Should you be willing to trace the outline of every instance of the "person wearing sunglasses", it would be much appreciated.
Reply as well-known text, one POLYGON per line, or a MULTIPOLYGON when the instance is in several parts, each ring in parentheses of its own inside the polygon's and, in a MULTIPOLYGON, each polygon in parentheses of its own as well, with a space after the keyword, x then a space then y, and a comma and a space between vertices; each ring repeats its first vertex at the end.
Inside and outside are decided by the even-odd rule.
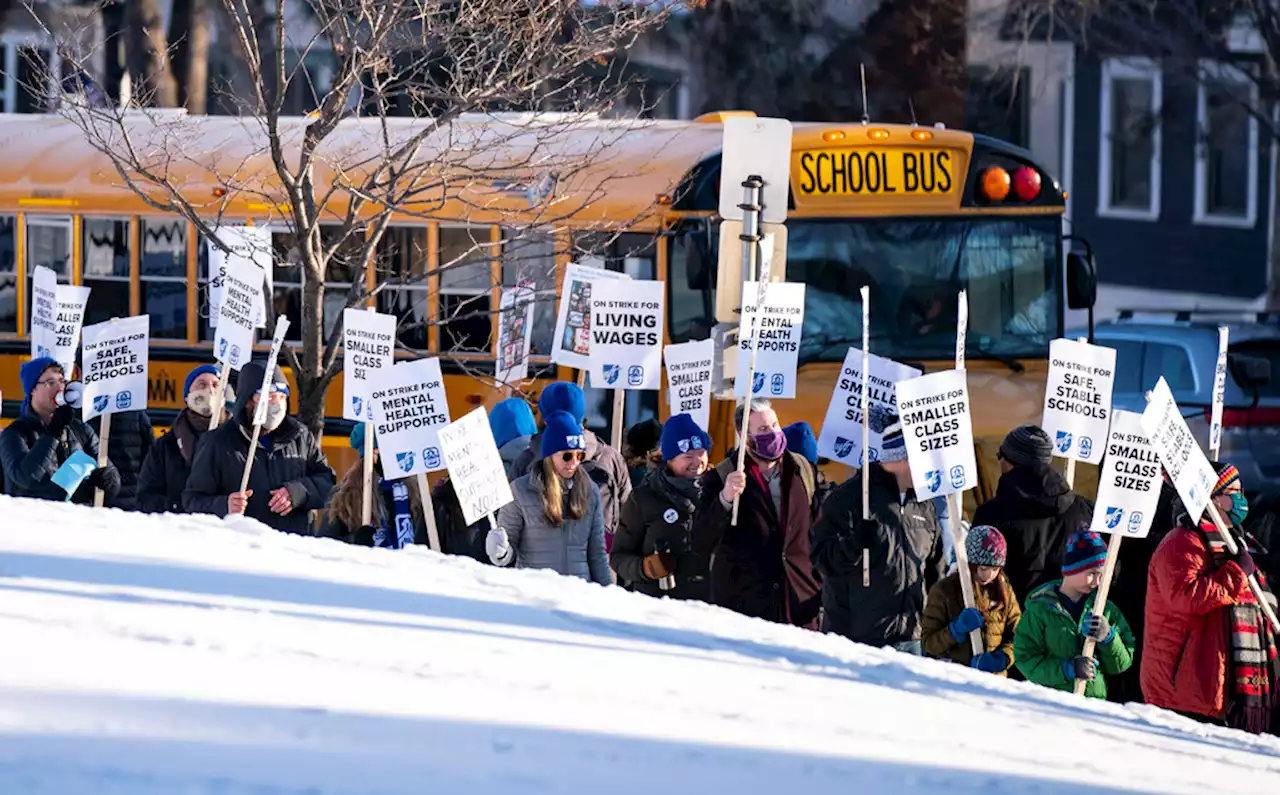
POLYGON ((605 547, 605 530, 600 492, 582 466, 587 451, 583 428, 571 413, 556 410, 547 417, 540 441, 541 460, 534 464, 531 471, 511 483, 514 500, 499 509, 496 526, 486 536, 486 551, 494 565, 553 570, 563 575, 579 577, 603 585, 611 585, 613 581, 605 547))
MULTIPOLYGON (((75 452, 83 452, 96 461, 99 449, 98 435, 77 416, 74 407, 62 397, 67 382, 62 366, 50 357, 39 357, 22 365, 19 373, 25 396, 19 415, 0 435, 0 458, 4 473, 5 493, 11 496, 60 501, 67 500, 67 493, 51 479, 54 474, 75 452)), ((102 488, 106 506, 112 506, 119 492, 121 480, 118 470, 109 463, 92 471, 71 496, 71 502, 88 505, 93 503, 95 489, 102 488)))

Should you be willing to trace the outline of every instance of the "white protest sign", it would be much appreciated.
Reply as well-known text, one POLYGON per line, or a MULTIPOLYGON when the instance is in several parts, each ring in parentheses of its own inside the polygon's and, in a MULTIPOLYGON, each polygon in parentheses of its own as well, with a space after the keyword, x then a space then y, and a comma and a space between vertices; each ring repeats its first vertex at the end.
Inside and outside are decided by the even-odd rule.
POLYGON ((626 274, 591 267, 581 264, 569 264, 566 268, 562 286, 551 358, 554 363, 585 370, 589 367, 591 300, 593 284, 607 280, 630 279, 626 274))
POLYGON ((599 388, 637 390, 655 390, 661 388, 663 325, 665 282, 652 280, 601 281, 594 285, 591 301, 591 341, 589 355, 591 386, 599 388))
POLYGON ((1216 473, 1195 440, 1173 397, 1166 381, 1162 376, 1152 391, 1141 421, 1143 431, 1155 449, 1164 468, 1193 520, 1198 521, 1207 506, 1217 479, 1216 473))
POLYGON ((744 220, 744 211, 738 206, 743 203, 744 194, 743 183, 751 176, 758 176, 763 180, 762 201, 762 221, 768 223, 782 223, 786 220, 789 185, 789 175, 792 153, 792 124, 786 119, 752 117, 731 117, 724 120, 719 197, 719 214, 723 219, 744 220))
POLYGON ((1049 345, 1050 363, 1046 385, 1042 427, 1054 442, 1054 455, 1097 465, 1103 458, 1102 442, 1106 440, 1112 409, 1112 399, 1116 354, 1114 349, 1068 339, 1054 339, 1049 345))
POLYGON ((752 350, 752 333, 754 328, 758 342, 755 377, 752 392, 754 396, 770 398, 794 398, 804 310, 805 287, 803 283, 780 282, 768 285, 762 312, 758 308, 758 282, 743 282, 743 302, 739 330, 738 356, 735 373, 735 396, 745 397, 752 350))
POLYGON ((56 298, 55 333, 52 357, 61 364, 65 372, 70 373, 76 360, 76 351, 80 344, 82 324, 91 288, 82 286, 58 285, 55 292, 56 298))
POLYGON ((45 266, 41 265, 36 267, 32 283, 31 314, 30 327, 32 359, 55 356, 57 300, 57 277, 54 271, 45 266))
POLYGON ((214 351, 218 361, 229 365, 231 369, 237 370, 251 358, 256 326, 255 319, 264 304, 263 289, 263 272, 252 262, 240 259, 231 259, 226 262, 224 283, 216 328, 214 351))
MULTIPOLYGON (((862 460, 861 426, 862 350, 850 347, 847 353, 821 428, 817 444, 818 455, 855 467, 860 467, 862 460)), ((877 461, 884 430, 899 420, 896 383, 921 376, 921 371, 870 353, 868 372, 868 432, 871 462, 877 461)))
POLYGON ((1227 363, 1229 340, 1229 329, 1225 326, 1219 326, 1219 349, 1215 372, 1214 388, 1211 406, 1211 417, 1209 433, 1209 449, 1213 459, 1217 460, 1221 444, 1227 363))
POLYGON ((1105 456, 1102 465, 1091 530, 1100 533, 1120 533, 1126 537, 1141 538, 1148 535, 1157 508, 1162 480, 1158 455, 1143 431, 1140 413, 1117 410, 1112 416, 1105 456))
POLYGON ((453 486, 463 511, 466 524, 471 525, 514 499, 512 494, 504 466, 493 437, 484 407, 480 407, 440 430, 439 439, 453 486))
POLYGON ((509 384, 527 379, 535 304, 535 294, 532 281, 517 286, 503 289, 500 302, 499 337, 495 368, 495 379, 500 383, 509 384))
POLYGON ((348 308, 343 312, 344 332, 343 378, 344 386, 343 419, 366 422, 373 420, 368 397, 368 384, 374 372, 392 366, 394 362, 394 343, 397 318, 393 315, 378 313, 360 309, 348 308))
POLYGON ((712 394, 712 378, 715 348, 713 340, 707 339, 665 346, 664 353, 668 385, 668 400, 671 414, 688 413, 704 431, 709 428, 712 394))
POLYGON ((87 421, 99 415, 146 409, 148 398, 148 365, 150 316, 144 315, 94 324, 83 329, 83 374, 82 419, 87 421))
POLYGON ((977 485, 977 468, 965 372, 961 370, 947 370, 896 383, 897 395, 914 488, 920 500, 962 491, 977 485))
POLYGON ((373 409, 375 438, 383 468, 388 478, 397 479, 438 470, 445 466, 437 435, 450 421, 448 404, 438 358, 424 358, 399 364, 375 372, 369 383, 370 399, 373 409))
POLYGON ((290 324, 287 317, 282 316, 277 319, 276 327, 269 355, 265 365, 263 380, 259 393, 259 397, 254 416, 254 425, 262 425, 266 423, 269 399, 273 389, 273 380, 280 352, 290 324))
MULTIPOLYGON (((272 265, 273 240, 270 227, 244 226, 226 226, 215 229, 217 237, 232 250, 229 255, 210 241, 208 247, 210 326, 216 328, 223 294, 228 261, 233 261, 252 263, 262 271, 270 293, 273 278, 272 265)), ((265 305, 258 307, 255 316, 255 328, 265 328, 265 305)))

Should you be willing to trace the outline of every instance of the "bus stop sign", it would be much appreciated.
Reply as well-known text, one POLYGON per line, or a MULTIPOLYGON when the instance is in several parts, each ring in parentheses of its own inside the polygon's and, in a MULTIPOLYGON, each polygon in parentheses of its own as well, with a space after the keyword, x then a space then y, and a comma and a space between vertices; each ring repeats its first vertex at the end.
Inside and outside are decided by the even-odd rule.
POLYGON ((761 220, 766 223, 784 223, 786 219, 792 142, 792 124, 786 119, 751 117, 728 117, 724 123, 724 129, 719 199, 719 213, 723 219, 744 221, 744 212, 739 206, 743 200, 742 184, 751 176, 759 176, 764 182, 762 197, 763 208, 761 220))

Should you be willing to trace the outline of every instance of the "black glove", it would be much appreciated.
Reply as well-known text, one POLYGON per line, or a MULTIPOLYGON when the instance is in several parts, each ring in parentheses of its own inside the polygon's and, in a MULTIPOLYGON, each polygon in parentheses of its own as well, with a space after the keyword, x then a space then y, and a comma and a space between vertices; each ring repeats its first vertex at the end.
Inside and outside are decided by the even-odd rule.
POLYGON ((355 545, 366 546, 370 547, 374 546, 374 538, 376 530, 372 525, 364 525, 355 530, 352 534, 351 539, 351 543, 355 545))
POLYGON ((1093 639, 1096 643, 1105 645, 1114 640, 1114 630, 1105 617, 1089 613, 1082 620, 1079 632, 1082 636, 1093 639))
POLYGON ((61 436, 63 432, 74 416, 74 409, 69 405, 64 405, 55 409, 48 425, 48 429, 51 434, 56 437, 61 436))
POLYGON ((1068 680, 1079 680, 1094 681, 1096 677, 1097 662, 1091 657, 1078 656, 1074 658, 1063 661, 1063 671, 1068 680))
POLYGON ((1257 565, 1248 549, 1237 538, 1238 550, 1236 554, 1232 559, 1240 566, 1246 577, 1254 574, 1257 570, 1257 565))
POLYGON ((119 472, 112 465, 95 469, 86 479, 90 486, 96 489, 100 489, 107 493, 112 493, 118 491, 121 483, 119 472))

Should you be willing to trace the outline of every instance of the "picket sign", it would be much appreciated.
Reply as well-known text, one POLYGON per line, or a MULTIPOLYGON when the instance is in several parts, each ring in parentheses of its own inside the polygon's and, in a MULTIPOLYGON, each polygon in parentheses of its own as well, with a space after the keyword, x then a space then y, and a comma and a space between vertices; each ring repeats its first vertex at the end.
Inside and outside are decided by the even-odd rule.
MULTIPOLYGON (((1073 487, 1077 460, 1076 456, 1068 456, 1066 462, 1064 475, 1069 486, 1073 487)), ((1088 344, 1088 337, 1078 337, 1076 341, 1080 343, 1088 344)), ((1046 386, 1046 403, 1049 399, 1048 392, 1049 388, 1048 383, 1046 386)), ((1110 385, 1106 393, 1110 396, 1112 389, 1110 385)), ((1112 377, 1114 380, 1114 365, 1112 371, 1112 377)))
MULTIPOLYGON (((974 608, 976 604, 965 543, 966 535, 962 522, 962 492, 957 491, 947 495, 949 520, 952 526, 954 545, 957 562, 957 571, 961 584, 963 601, 966 608, 974 608)), ((955 362, 957 370, 963 373, 965 369, 965 353, 968 319, 967 290, 961 290, 958 296, 958 319, 955 362)), ((972 652, 975 657, 985 652, 985 647, 982 637, 982 628, 971 631, 970 638, 972 652)))
POLYGON ((1225 326, 1219 326, 1219 347, 1216 365, 1214 387, 1211 405, 1211 418, 1209 430, 1209 447, 1210 457, 1213 462, 1218 462, 1219 458, 1223 425, 1223 413, 1225 398, 1225 386, 1229 337, 1229 328, 1225 326))
POLYGON ((236 258, 225 261, 223 272, 223 286, 220 295, 214 345, 215 357, 220 364, 219 385, 214 396, 215 410, 211 418, 210 430, 218 428, 232 369, 239 370, 243 362, 250 360, 256 331, 256 317, 265 311, 266 301, 262 291, 267 274, 250 259, 236 258))
POLYGON ((262 425, 265 420, 272 381, 277 362, 289 325, 288 316, 279 316, 277 320, 271 350, 265 366, 263 382, 259 392, 258 405, 253 418, 254 425, 239 493, 243 494, 247 489, 259 439, 262 425))
MULTIPOLYGON (((147 357, 150 320, 146 315, 127 318, 116 318, 90 326, 84 332, 82 355, 82 377, 85 387, 82 397, 82 419, 86 421, 102 415, 97 467, 107 466, 112 413, 119 411, 146 409, 147 389, 147 357)), ((94 507, 102 507, 106 498, 101 489, 95 489, 94 507)))
POLYGON ((362 454, 363 468, 362 491, 362 524, 370 525, 372 520, 373 464, 372 460, 373 444, 372 410, 368 386, 370 374, 393 365, 396 316, 377 313, 375 307, 371 305, 364 311, 353 308, 344 309, 344 359, 343 370, 344 392, 344 418, 363 423, 365 432, 362 454))

